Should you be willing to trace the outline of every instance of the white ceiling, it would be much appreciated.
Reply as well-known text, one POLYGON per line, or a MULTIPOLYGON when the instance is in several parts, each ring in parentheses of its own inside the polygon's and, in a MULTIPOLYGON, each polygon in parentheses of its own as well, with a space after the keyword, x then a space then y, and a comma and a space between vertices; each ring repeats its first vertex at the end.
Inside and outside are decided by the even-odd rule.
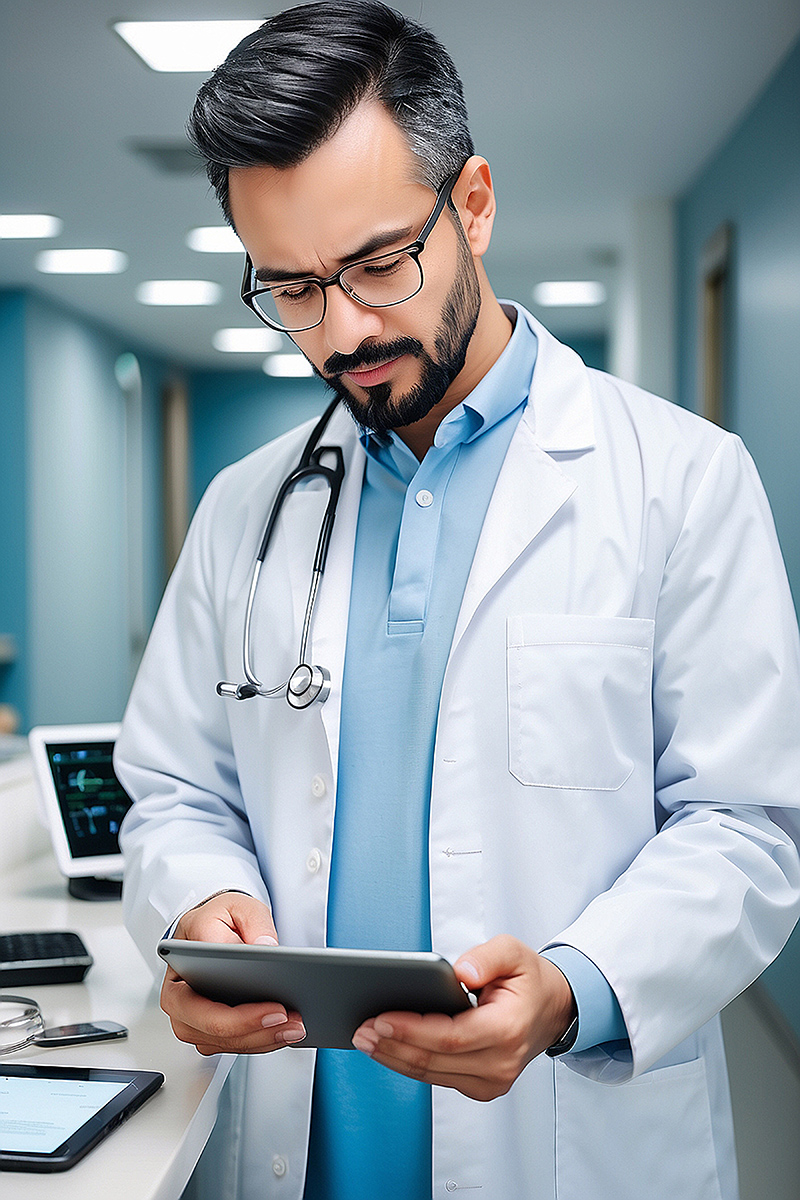
MULTIPOLYGON (((530 303, 530 287, 542 278, 602 278, 614 289, 614 259, 625 253, 630 212, 637 200, 680 194, 750 105, 800 33, 798 0, 557 0, 397 0, 396 7, 429 25, 447 46, 463 76, 477 150, 493 164, 500 211, 487 264, 498 292, 530 303)), ((202 171, 192 176, 162 174, 129 147, 136 140, 177 144, 201 76, 152 73, 111 31, 111 22, 124 19, 260 18, 284 6, 274 0, 240 0, 233 9, 205 0, 0 0, 0 212, 46 212, 63 218, 63 233, 48 242, 0 241, 0 286, 32 286, 122 332, 136 344, 186 364, 257 365, 259 358, 224 355, 211 348, 211 337, 218 327, 253 323, 238 299, 240 263, 236 256, 195 254, 184 245, 189 228, 221 220, 202 171), (130 267, 122 275, 99 277, 44 276, 34 269, 35 253, 42 247, 114 247, 129 255, 130 267), (192 277, 218 280, 226 298, 212 309, 144 308, 133 297, 143 279, 192 277)), ((552 329, 602 329, 608 320, 607 306, 570 315, 551 309, 546 318, 552 329)))

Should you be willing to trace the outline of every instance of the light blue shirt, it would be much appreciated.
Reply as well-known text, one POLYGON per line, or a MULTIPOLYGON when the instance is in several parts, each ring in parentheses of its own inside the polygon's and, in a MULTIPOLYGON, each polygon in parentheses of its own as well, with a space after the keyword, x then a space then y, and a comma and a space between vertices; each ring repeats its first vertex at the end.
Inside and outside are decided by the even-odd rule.
MULTIPOLYGON (((536 336, 521 316, 504 352, 471 394, 444 418, 422 463, 394 433, 384 441, 369 432, 362 435, 367 461, 358 521, 344 671, 338 781, 327 933, 328 946, 425 950, 431 947, 428 866, 428 822, 434 743, 442 681, 460 605, 481 528, 499 471, 529 392, 537 348, 536 336)), ((318 1051, 306 1200, 407 1200, 431 1194, 431 1087, 397 1074, 352 1051, 318 1051)), ((547 954, 563 970, 576 994, 580 1019, 579 1048, 624 1035, 618 1005, 604 977, 582 954, 568 947, 556 947, 547 954)))

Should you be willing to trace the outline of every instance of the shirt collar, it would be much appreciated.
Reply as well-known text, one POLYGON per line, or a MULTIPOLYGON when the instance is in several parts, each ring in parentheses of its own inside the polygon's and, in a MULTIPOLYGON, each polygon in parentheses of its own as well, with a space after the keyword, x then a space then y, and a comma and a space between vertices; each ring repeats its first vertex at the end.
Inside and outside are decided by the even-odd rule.
MULTIPOLYGON (((466 399, 445 416, 434 435, 434 447, 441 449, 473 441, 516 409, 528 396, 537 353, 537 337, 525 317, 524 311, 513 302, 503 301, 503 308, 515 325, 510 340, 497 360, 466 399)), ((392 430, 387 439, 379 438, 371 431, 362 429, 359 434, 362 445, 370 456, 384 462, 393 447, 404 457, 411 452, 392 430)))

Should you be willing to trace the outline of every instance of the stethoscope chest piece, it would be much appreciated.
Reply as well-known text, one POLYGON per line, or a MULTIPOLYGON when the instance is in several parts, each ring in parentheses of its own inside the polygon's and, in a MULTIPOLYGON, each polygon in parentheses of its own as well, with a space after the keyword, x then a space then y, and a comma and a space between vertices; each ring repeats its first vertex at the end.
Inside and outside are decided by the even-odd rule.
POLYGON ((286 697, 290 706, 296 709, 304 709, 316 702, 323 703, 328 697, 330 690, 330 676, 328 671, 324 668, 301 663, 293 671, 288 681, 286 691, 286 697))

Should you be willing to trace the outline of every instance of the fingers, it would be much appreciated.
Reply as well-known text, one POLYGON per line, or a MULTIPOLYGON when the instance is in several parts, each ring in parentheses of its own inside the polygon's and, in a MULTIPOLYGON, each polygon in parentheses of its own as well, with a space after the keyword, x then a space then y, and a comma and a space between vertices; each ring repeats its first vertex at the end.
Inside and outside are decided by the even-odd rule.
POLYGON ((195 1045, 201 1054, 232 1053, 263 1053, 303 1040, 305 1031, 299 1014, 274 1003, 255 1003, 231 1006, 212 1001, 197 994, 169 968, 162 988, 161 1007, 169 1016, 175 1036, 180 1040, 195 1045))
POLYGON ((214 897, 183 915, 176 928, 174 936, 183 939, 201 941, 277 944, 278 940, 271 912, 261 900, 238 893, 228 892, 214 897))
POLYGON ((575 1004, 568 983, 557 967, 511 936, 499 936, 467 952, 455 963, 456 976, 469 988, 480 992, 478 1007, 451 1017, 440 1014, 385 1013, 363 1024, 353 1038, 354 1046, 385 1066, 416 1079, 456 1089, 475 1099, 486 1100, 505 1094, 530 1061, 554 1041, 569 1022, 575 1004))
MULTIPOLYGON (((161 992, 161 1007, 168 1014, 176 1038, 196 1046, 200 1054, 233 1053, 265 1053, 302 1040, 306 1034, 299 1014, 287 1011, 283 1005, 265 1002, 231 1006, 210 1000, 196 993, 168 965, 161 992)), ((278 945, 270 909, 261 901, 246 895, 229 892, 214 897, 183 915, 174 936, 187 940, 278 945)))
POLYGON ((524 971, 533 952, 521 942, 508 935, 498 935, 482 945, 474 947, 459 958, 454 965, 456 976, 471 990, 480 989, 493 980, 513 977, 524 971))
POLYGON ((408 1036, 408 1021, 417 1015, 396 1013, 384 1015, 361 1026, 353 1039, 354 1046, 381 1064, 404 1075, 431 1084, 454 1088, 473 1099, 487 1101, 506 1093, 528 1061, 521 1045, 488 1045, 479 1049, 473 1048, 473 1038, 467 1037, 462 1043, 460 1034, 452 1029, 448 1032, 443 1025, 455 1025, 460 1018, 437 1017, 429 1022, 428 1017, 419 1017, 413 1041, 398 1040, 394 1035, 402 1025, 404 1036, 408 1036), (424 1035, 418 1031, 427 1022, 428 1026, 424 1035), (434 1034, 434 1027, 444 1023, 434 1034))

